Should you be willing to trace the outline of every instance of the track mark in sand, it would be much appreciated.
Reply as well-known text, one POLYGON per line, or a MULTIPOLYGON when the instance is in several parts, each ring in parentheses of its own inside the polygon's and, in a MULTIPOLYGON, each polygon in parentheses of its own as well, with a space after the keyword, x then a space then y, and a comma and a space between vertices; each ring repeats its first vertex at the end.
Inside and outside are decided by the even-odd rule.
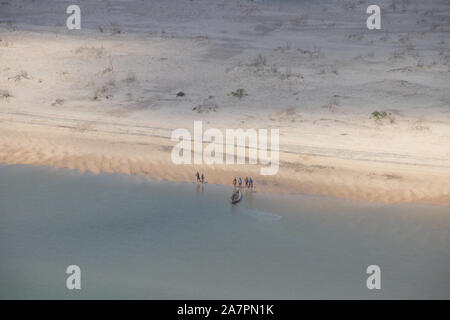
MULTIPOLYGON (((435 167, 446 168, 450 168, 450 165, 445 165, 429 164, 432 162, 445 162, 447 158, 436 158, 423 156, 419 158, 407 155, 384 152, 376 152, 319 147, 299 145, 286 145, 280 147, 280 153, 299 155, 305 155, 334 158, 349 160, 358 160, 382 163, 388 163, 435 167)), ((36 115, 24 113, 8 112, 0 112, 0 114, 11 115, 17 115, 33 119, 42 119, 41 123, 35 121, 32 125, 38 125, 58 127, 62 126, 61 122, 70 123, 63 126, 80 132, 85 132, 92 130, 101 133, 114 134, 126 136, 140 136, 152 138, 159 138, 169 141, 172 130, 168 128, 164 128, 151 126, 135 125, 104 121, 84 121, 87 123, 96 124, 95 128, 90 125, 79 125, 84 122, 80 119, 36 115), (50 120, 58 122, 52 124, 50 120), (101 128, 103 124, 107 128, 101 128)), ((15 122, 29 124, 27 121, 14 120, 9 122, 15 122)))
POLYGON ((399 175, 393 174, 383 174, 385 175, 381 175, 388 180, 400 180, 403 178, 399 175))

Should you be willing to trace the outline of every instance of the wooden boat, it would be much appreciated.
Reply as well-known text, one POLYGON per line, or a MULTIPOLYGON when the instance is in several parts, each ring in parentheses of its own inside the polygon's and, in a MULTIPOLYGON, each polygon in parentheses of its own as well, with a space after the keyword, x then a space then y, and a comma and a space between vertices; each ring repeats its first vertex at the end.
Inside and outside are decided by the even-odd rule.
POLYGON ((238 203, 242 198, 242 192, 240 190, 236 190, 238 191, 234 192, 231 198, 232 205, 233 204, 238 203))

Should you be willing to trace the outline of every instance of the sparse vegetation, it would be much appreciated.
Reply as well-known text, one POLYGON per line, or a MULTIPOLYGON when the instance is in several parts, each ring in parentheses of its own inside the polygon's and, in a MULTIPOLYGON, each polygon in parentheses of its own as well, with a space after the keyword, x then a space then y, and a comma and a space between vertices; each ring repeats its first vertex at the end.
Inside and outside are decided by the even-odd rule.
POLYGON ((428 127, 425 123, 425 120, 421 119, 420 119, 416 121, 411 125, 411 129, 415 131, 424 132, 426 132, 431 131, 429 125, 428 127))
POLYGON ((19 80, 26 79, 30 79, 27 72, 26 71, 22 71, 16 75, 12 77, 9 77, 8 80, 21 81, 19 80))
POLYGON ((241 89, 241 88, 234 91, 230 93, 235 97, 239 98, 239 99, 243 98, 243 97, 248 95, 249 94, 245 93, 244 89, 241 89))
POLYGON ((347 10, 354 10, 356 7, 356 3, 349 2, 344 4, 344 9, 347 10))
POLYGON ((406 53, 406 51, 404 50, 397 50, 393 52, 390 55, 392 59, 401 59, 405 57, 406 53))
POLYGON ((438 11, 435 9, 430 9, 432 10, 428 10, 424 12, 423 16, 434 16, 434 12, 435 13, 438 11))
POLYGON ((244 8, 243 10, 243 14, 246 16, 253 16, 260 10, 257 5, 251 4, 253 5, 239 5, 239 6, 244 8))
POLYGON ((116 23, 111 23, 109 27, 107 26, 100 25, 97 27, 100 33, 103 33, 108 31, 112 33, 110 34, 121 34, 123 30, 121 25, 116 23))
POLYGON ((301 115, 298 114, 295 107, 289 107, 287 108, 282 110, 275 113, 270 116, 269 115, 269 120, 273 121, 286 122, 295 122, 297 118, 301 118, 301 115))
POLYGON ((101 73, 103 75, 108 73, 112 73, 114 72, 114 68, 111 59, 109 62, 109 66, 104 69, 101 73))
POLYGON ((8 99, 8 98, 12 97, 12 96, 8 90, 0 90, 0 98, 4 99, 8 99))
POLYGON ((258 54, 256 58, 249 64, 249 66, 254 67, 261 67, 265 66, 267 61, 265 56, 261 54, 258 54))
POLYGON ((386 34, 382 36, 379 40, 382 41, 388 41, 389 40, 389 36, 386 32, 386 34))
POLYGON ((401 11, 404 12, 406 11, 406 7, 409 3, 409 0, 392 0, 391 7, 394 12, 397 10, 400 5, 401 7, 401 11))
POLYGON ((308 19, 308 15, 306 14, 304 14, 300 16, 295 18, 292 20, 292 24, 299 26, 307 24, 308 19))
POLYGON ((378 111, 374 111, 373 113, 372 111, 371 117, 375 119, 376 120, 381 120, 387 117, 387 113, 384 111, 380 112, 378 111))
POLYGON ((297 50, 299 53, 309 55, 310 58, 318 58, 324 55, 322 54, 321 50, 321 49, 322 48, 314 46, 312 50, 307 50, 299 48, 297 50))
POLYGON ((289 80, 293 75, 292 71, 290 67, 286 67, 284 71, 280 75, 281 80, 289 80))
POLYGON ((78 122, 72 129, 72 131, 81 133, 84 132, 92 130, 92 124, 89 122, 78 122))
POLYGON ((59 98, 55 100, 56 101, 52 103, 52 106, 56 106, 61 105, 64 103, 64 99, 59 99, 59 98))
POLYGON ((197 112, 201 114, 202 113, 217 112, 218 108, 218 107, 216 104, 212 103, 204 103, 193 108, 192 110, 197 112))
POLYGON ((430 26, 430 31, 434 31, 440 27, 440 24, 434 23, 430 26))
POLYGON ((340 105, 339 99, 336 97, 335 97, 329 101, 326 105, 322 106, 322 108, 326 109, 333 113, 335 112, 340 105))
POLYGON ((338 71, 336 67, 337 66, 331 65, 327 66, 326 66, 322 68, 321 67, 318 74, 320 75, 333 74, 338 75, 338 71))
POLYGON ((270 72, 272 73, 276 73, 274 74, 278 73, 278 69, 276 65, 274 63, 270 68, 270 72))
POLYGON ((100 100, 103 98, 109 99, 112 98, 111 89, 115 87, 115 81, 113 80, 111 80, 96 90, 92 99, 96 101, 100 100))
POLYGON ((0 46, 3 47, 8 47, 10 44, 11 43, 6 40, 0 38, 0 46))
POLYGON ((111 29, 111 31, 113 35, 116 34, 121 34, 122 32, 122 26, 118 24, 112 23, 111 26, 112 31, 111 29))
POLYGON ((385 119, 388 119, 391 124, 393 124, 395 123, 395 119, 392 113, 383 111, 375 111, 371 113, 371 118, 378 122, 380 122, 385 119))
POLYGON ((123 81, 127 83, 128 84, 130 84, 136 81, 136 77, 134 73, 133 72, 129 72, 127 75, 127 76, 123 81))
POLYGON ((404 34, 401 34, 399 37, 398 41, 401 43, 406 43, 410 41, 410 34, 408 33, 404 34))
POLYGON ((96 48, 98 47, 90 47, 82 46, 75 50, 76 55, 77 54, 83 54, 90 55, 96 57, 101 57, 104 55, 105 51, 106 50, 102 47, 96 48))
POLYGON ((347 36, 348 39, 352 41, 360 41, 364 39, 364 34, 360 33, 355 33, 357 34, 351 34, 347 36))

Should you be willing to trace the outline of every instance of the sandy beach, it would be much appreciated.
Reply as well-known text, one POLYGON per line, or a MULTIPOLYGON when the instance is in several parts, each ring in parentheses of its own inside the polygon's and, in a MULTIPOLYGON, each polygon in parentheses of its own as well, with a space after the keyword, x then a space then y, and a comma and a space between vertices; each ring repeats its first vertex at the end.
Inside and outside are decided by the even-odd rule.
POLYGON ((417 202, 450 206, 450 71, 450 7, 447 1, 378 1, 382 10, 382 30, 368 30, 365 26, 367 2, 363 1, 334 2, 254 1, 117 1, 81 2, 83 29, 68 31, 65 25, 65 3, 46 0, 23 7, 20 1, 3 1, 0 5, 0 162, 10 164, 34 164, 85 171, 124 173, 171 181, 193 181, 196 170, 204 172, 209 184, 230 185, 234 176, 253 176, 258 190, 325 195, 382 203, 417 202), (275 176, 261 176, 256 165, 174 165, 169 155, 175 143, 169 138, 175 128, 192 129, 194 121, 202 120, 206 128, 280 129, 280 169, 275 176), (248 94, 238 99, 230 93, 241 88, 248 94), (378 118, 373 116, 374 111, 384 115, 378 118), (176 97, 181 90, 186 96, 176 97))

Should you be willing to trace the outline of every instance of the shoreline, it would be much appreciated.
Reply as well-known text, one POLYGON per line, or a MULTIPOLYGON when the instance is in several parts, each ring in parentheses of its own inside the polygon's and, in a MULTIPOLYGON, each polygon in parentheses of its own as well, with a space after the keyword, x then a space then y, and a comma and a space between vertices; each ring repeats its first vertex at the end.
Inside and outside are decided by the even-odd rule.
POLYGON ((279 199, 278 196, 287 196, 289 200, 297 196, 302 197, 331 200, 332 201, 348 201, 365 205, 384 205, 388 206, 393 205, 413 205, 434 206, 446 208, 449 204, 442 202, 414 202, 406 201, 394 202, 368 201, 355 198, 341 197, 329 194, 324 194, 303 192, 297 189, 292 189, 279 187, 269 190, 265 188, 256 188, 253 190, 244 186, 240 187, 235 187, 231 184, 211 183, 207 180, 203 184, 195 181, 195 178, 189 181, 185 180, 168 180, 164 178, 153 178, 142 175, 117 172, 107 172, 103 171, 96 173, 92 171, 88 170, 71 169, 67 167, 57 167, 48 165, 30 164, 18 164, 0 163, 0 172, 3 168, 7 170, 16 170, 25 169, 42 170, 50 172, 63 172, 65 177, 77 176, 81 178, 84 174, 88 177, 94 177, 98 176, 99 178, 112 177, 131 179, 139 183, 162 184, 181 184, 185 185, 196 186, 198 192, 200 187, 206 188, 210 186, 221 188, 221 190, 229 190, 231 191, 239 189, 248 196, 247 192, 257 193, 261 196, 270 196, 279 199))
POLYGON ((10 121, 2 124, 0 138, 0 162, 7 164, 24 164, 39 165, 98 173, 117 173, 140 176, 149 179, 165 180, 175 182, 193 182, 196 170, 204 173, 208 183, 230 186, 234 177, 252 176, 258 191, 277 193, 297 193, 328 196, 367 202, 390 203, 423 203, 450 206, 449 170, 438 166, 412 165, 386 162, 336 158, 280 152, 280 166, 278 174, 274 176, 259 176, 260 165, 180 165, 171 164, 170 151, 175 142, 171 142, 169 138, 128 135, 121 132, 84 131, 80 132, 61 124, 58 128, 42 124, 26 124, 10 121))

